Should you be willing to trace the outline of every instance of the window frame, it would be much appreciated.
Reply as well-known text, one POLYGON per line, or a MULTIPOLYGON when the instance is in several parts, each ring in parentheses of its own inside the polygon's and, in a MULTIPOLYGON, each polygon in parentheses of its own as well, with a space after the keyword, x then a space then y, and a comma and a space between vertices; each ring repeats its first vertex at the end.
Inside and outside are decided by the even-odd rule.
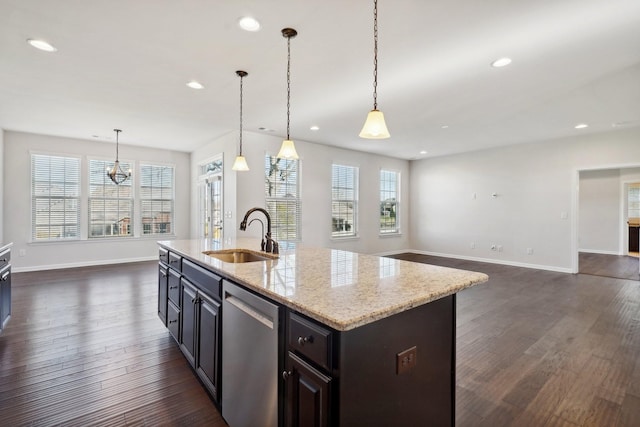
MULTIPOLYGON (((30 224, 29 243, 35 243, 39 244, 44 243, 78 241, 82 239, 82 195, 83 191, 82 168, 82 156, 65 154, 30 151, 30 202, 31 213, 30 224), (77 169, 77 182, 76 195, 68 197, 53 197, 49 194, 48 196, 39 196, 35 194, 35 176, 34 161, 36 157, 58 158, 75 161, 77 169), (36 219, 37 199, 49 199, 60 198, 64 200, 75 201, 76 207, 76 221, 75 223, 76 231, 75 235, 71 237, 47 238, 36 238, 38 225, 36 219)), ((65 219, 61 227, 66 228, 66 214, 64 214, 65 219)), ((48 181, 51 182, 51 174, 50 172, 48 181)), ((65 193, 67 180, 64 181, 65 193)), ((49 230, 51 226, 50 220, 48 224, 49 230)), ((65 178, 67 176, 65 167, 65 178)))
MULTIPOLYGON (((140 226, 140 237, 144 238, 162 236, 175 236, 175 200, 176 188, 175 183, 176 169, 174 164, 163 163, 159 162, 140 161, 138 171, 138 183, 137 187, 139 196, 136 201, 140 211, 136 217, 140 226), (170 199, 163 198, 157 199, 153 198, 149 199, 144 197, 143 174, 144 167, 161 168, 167 168, 171 169, 171 180, 170 199), (169 202, 171 207, 169 226, 170 232, 165 232, 145 233, 145 225, 150 225, 144 222, 144 217, 145 211, 142 205, 147 201, 164 203, 169 202)), ((153 221, 151 227, 153 231, 153 221)), ((167 224, 166 223, 158 223, 160 224, 167 224)))
MULTIPOLYGON (((277 241, 294 242, 298 242, 302 240, 301 231, 302 205, 301 190, 301 160, 278 159, 269 153, 265 153, 264 162, 265 189, 264 193, 265 197, 265 209, 270 213, 272 228, 272 238, 277 241), (278 182, 270 182, 270 176, 279 172, 281 169, 272 167, 280 161, 285 162, 285 170, 290 169, 287 165, 295 162, 295 197, 279 196, 275 196, 269 193, 271 183, 277 187, 273 190, 277 193, 283 187, 276 185, 278 182), (290 220, 291 205, 295 206, 293 215, 295 223, 293 233, 291 232, 290 220), (284 211, 286 215, 280 214, 282 205, 286 205, 284 211), (283 234, 282 228, 286 226, 286 230, 283 234)), ((290 188, 290 184, 284 184, 285 195, 290 188)))
MULTIPOLYGON (((397 170, 380 168, 379 173, 379 193, 378 228, 379 236, 396 236, 401 234, 401 223, 400 219, 401 207, 401 172, 397 170), (383 211, 387 211, 383 207, 383 203, 388 204, 389 197, 383 199, 383 193, 389 194, 393 192, 395 191, 395 198, 392 209, 395 220, 393 228, 384 229, 382 226, 382 219, 383 211), (390 190, 389 188, 383 188, 383 183, 390 180, 383 180, 383 173, 391 173, 395 175, 395 190, 390 190)), ((391 216, 391 210, 388 215, 391 216)))
POLYGON ((359 237, 358 232, 359 220, 359 167, 340 163, 332 163, 331 182, 331 238, 340 240, 359 237), (348 231, 335 231, 336 221, 344 220, 342 224, 346 225, 346 218, 343 218, 341 214, 336 219, 335 214, 335 204, 342 205, 346 205, 351 204, 351 208, 352 212, 350 216, 352 218, 351 229, 348 231), (353 185, 348 187, 348 182, 343 182, 340 176, 336 177, 336 169, 342 169, 341 175, 344 176, 344 181, 348 181, 347 172, 352 176, 350 178, 353 185), (348 198, 337 198, 335 193, 348 194, 350 191, 354 197, 348 198), (336 186, 337 183, 342 185, 336 186))
MULTIPOLYGON (((136 186, 135 178, 138 173, 133 173, 131 178, 118 185, 109 180, 106 173, 107 169, 113 167, 114 161, 109 159, 90 157, 87 160, 87 222, 86 226, 87 232, 87 240, 114 239, 127 239, 136 237, 136 210, 135 208, 136 196, 135 190, 136 186), (126 226, 127 234, 106 234, 107 221, 105 217, 102 222, 103 230, 103 234, 99 235, 93 235, 92 230, 95 224, 92 221, 92 202, 97 200, 110 201, 117 201, 119 213, 120 201, 127 201, 130 207, 129 214, 129 222, 126 226), (91 193, 94 185, 101 186, 105 194, 107 188, 116 188, 118 197, 93 197, 91 193), (102 184, 93 184, 91 176, 93 170, 101 170, 103 171, 102 184), (120 189, 130 187, 130 197, 120 197, 120 189), (101 162, 103 166, 99 169, 93 169, 91 165, 95 162, 101 162)), ((121 160, 120 165, 125 171, 128 165, 131 170, 134 170, 136 165, 135 161, 125 160, 121 160)), ((122 225, 118 225, 118 231, 122 225)), ((118 220, 116 224, 122 221, 118 220)))

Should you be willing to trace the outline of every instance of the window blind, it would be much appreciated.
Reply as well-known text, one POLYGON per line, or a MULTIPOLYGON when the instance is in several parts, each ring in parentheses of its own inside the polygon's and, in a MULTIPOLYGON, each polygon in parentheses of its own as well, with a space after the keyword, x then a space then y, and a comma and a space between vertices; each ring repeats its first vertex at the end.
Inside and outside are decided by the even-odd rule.
POLYGON ((265 197, 266 209, 271 216, 272 228, 272 236, 275 240, 296 241, 300 240, 301 205, 299 191, 299 160, 280 159, 266 154, 265 159, 265 197))
POLYGON ((65 240, 80 239, 80 234, 79 224, 80 220, 80 159, 78 158, 33 154, 31 158, 32 233, 32 240, 37 241, 65 240))
POLYGON ((349 237, 357 234, 358 169, 357 167, 334 164, 332 166, 332 237, 349 237))
MULTIPOLYGON (((133 196, 132 185, 133 177, 118 185, 114 184, 105 172, 113 167, 114 161, 89 160, 89 231, 88 236, 91 238, 124 237, 133 235, 133 196)), ((132 164, 125 162, 119 163, 124 171, 132 168, 132 164)))
POLYGON ((169 166, 163 166, 147 164, 141 164, 140 171, 140 197, 141 209, 142 235, 167 234, 173 234, 174 209, 174 168, 169 166))

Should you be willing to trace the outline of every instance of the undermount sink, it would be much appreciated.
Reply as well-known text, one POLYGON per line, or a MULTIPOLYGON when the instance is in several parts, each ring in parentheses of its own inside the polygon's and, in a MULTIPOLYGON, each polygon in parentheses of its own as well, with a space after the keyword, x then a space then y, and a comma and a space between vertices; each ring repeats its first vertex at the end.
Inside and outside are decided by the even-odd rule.
POLYGON ((231 249, 229 250, 224 250, 204 251, 203 254, 204 254, 228 263, 243 263, 261 261, 266 261, 275 259, 278 257, 267 254, 260 254, 253 251, 242 249, 231 249))

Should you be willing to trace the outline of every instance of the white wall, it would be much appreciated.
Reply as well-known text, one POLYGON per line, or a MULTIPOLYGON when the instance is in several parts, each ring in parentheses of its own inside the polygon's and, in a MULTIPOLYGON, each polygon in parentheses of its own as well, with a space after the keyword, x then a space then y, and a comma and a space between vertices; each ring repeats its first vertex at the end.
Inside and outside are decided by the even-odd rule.
MULTIPOLYGON (((83 174, 87 174, 87 156, 99 158, 112 159, 115 155, 115 145, 111 143, 55 137, 7 131, 4 136, 4 171, 10 185, 5 185, 3 197, 6 208, 3 222, 5 242, 15 242, 12 251, 12 264, 14 271, 25 271, 123 262, 157 258, 157 238, 90 239, 70 242, 30 243, 31 200, 30 179, 30 155, 32 151, 43 153, 82 156, 83 174)), ((124 161, 135 161, 138 167, 140 161, 148 161, 175 165, 176 195, 175 231, 177 238, 188 238, 190 221, 189 204, 189 166, 190 154, 182 152, 152 149, 120 144, 120 158, 124 161)), ((86 219, 87 206, 82 206, 83 214, 86 219)))
POLYGON ((5 243, 4 238, 4 224, 3 220, 4 214, 4 181, 5 183, 4 174, 4 130, 0 127, 0 245, 3 245, 5 243))
POLYGON ((620 185, 620 169, 596 170, 584 171, 580 172, 579 190, 579 251, 584 252, 612 254, 618 254, 620 246, 621 208, 620 203, 622 195, 620 185))
POLYGON ((574 270, 578 217, 578 170, 614 168, 640 164, 640 128, 519 145, 411 162, 410 182, 412 249, 422 252, 570 272, 574 270), (502 252, 490 250, 492 244, 503 246, 502 252), (527 248, 532 248, 532 254, 527 254, 527 248), (495 192, 497 197, 490 196, 495 192))
MULTIPOLYGON (((302 227, 302 241, 304 245, 329 247, 364 253, 385 253, 398 251, 408 248, 409 218, 409 162, 391 158, 295 140, 296 147, 301 160, 302 227), (359 226, 359 238, 343 240, 331 239, 331 163, 359 166, 360 201, 359 226), (379 172, 381 168, 396 170, 401 173, 401 202, 402 209, 400 217, 403 234, 393 237, 380 237, 378 233, 379 215, 379 172)), ((277 155, 282 140, 277 137, 251 132, 243 132, 243 152, 251 170, 247 172, 232 172, 231 167, 237 152, 238 132, 233 132, 213 141, 192 153, 192 169, 205 159, 224 152, 225 211, 231 211, 232 218, 225 220, 225 237, 238 233, 244 236, 260 236, 260 227, 251 227, 245 233, 237 230, 244 213, 252 207, 265 207, 264 184, 264 158, 266 153, 277 155)), ((196 212, 197 194, 193 191, 192 208, 196 212)))

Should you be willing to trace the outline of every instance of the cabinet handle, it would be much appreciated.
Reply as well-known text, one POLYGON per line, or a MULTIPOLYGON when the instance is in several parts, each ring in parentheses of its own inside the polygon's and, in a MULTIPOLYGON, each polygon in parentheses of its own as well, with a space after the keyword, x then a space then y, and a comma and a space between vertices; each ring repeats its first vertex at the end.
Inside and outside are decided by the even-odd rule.
POLYGON ((169 324, 174 323, 175 323, 179 320, 175 319, 177 320, 169 320, 169 324))
POLYGON ((0 262, 4 262, 2 263, 7 262, 8 262, 8 259, 6 258, 2 258, 1 257, 0 262))
POLYGON ((291 371, 286 371, 286 370, 282 372, 282 377, 285 381, 293 375, 293 372, 291 371))
POLYGON ((300 336, 299 336, 297 340, 297 341, 300 346, 304 346, 305 343, 313 343, 313 336, 304 337, 300 336))
POLYGON ((170 286, 169 289, 176 289, 179 287, 177 286, 170 286))

